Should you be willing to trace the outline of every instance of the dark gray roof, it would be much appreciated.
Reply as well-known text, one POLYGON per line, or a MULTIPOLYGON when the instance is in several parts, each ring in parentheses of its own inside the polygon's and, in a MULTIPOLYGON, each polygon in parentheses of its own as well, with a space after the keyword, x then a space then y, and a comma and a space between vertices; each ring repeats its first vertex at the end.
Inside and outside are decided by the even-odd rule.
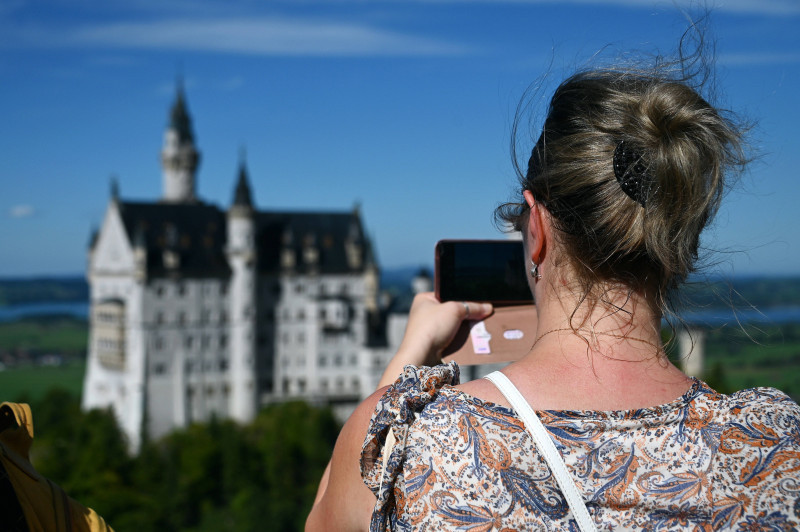
POLYGON ((226 216, 216 206, 200 203, 165 203, 119 202, 120 212, 130 241, 135 245, 144 246, 147 252, 147 275, 160 276, 175 273, 190 277, 207 277, 226 276, 231 273, 224 253, 226 238, 226 216), (165 262, 165 256, 169 253, 175 253, 179 259, 177 268, 171 268, 165 262))
POLYGON ((311 271, 314 267, 304 262, 304 247, 311 246, 317 249, 319 260, 316 270, 322 273, 333 273, 362 272, 375 261, 370 241, 364 232, 358 212, 260 212, 256 214, 259 270, 264 273, 276 272, 281 269, 281 250, 290 249, 295 257, 295 272, 304 273, 311 271), (347 258, 346 246, 348 239, 359 247, 360 265, 355 268, 351 267, 347 258))
MULTIPOLYGON (((227 237, 227 213, 216 206, 203 203, 157 203, 120 201, 119 206, 123 222, 130 241, 136 246, 144 247, 147 252, 147 274, 155 277, 177 274, 187 277, 209 277, 228 276, 231 272, 225 253, 227 237), (171 268, 164 258, 171 254, 178 257, 177 267, 171 268)), ((344 212, 254 212, 258 266, 260 273, 265 274, 281 272, 281 253, 288 248, 295 257, 294 273, 318 272, 330 274, 337 273, 362 272, 375 261, 371 243, 364 231, 358 211, 344 212), (349 263, 346 250, 348 242, 353 243, 359 254, 359 263, 355 268, 349 263), (318 262, 313 266, 304 261, 306 247, 317 249, 318 262)))

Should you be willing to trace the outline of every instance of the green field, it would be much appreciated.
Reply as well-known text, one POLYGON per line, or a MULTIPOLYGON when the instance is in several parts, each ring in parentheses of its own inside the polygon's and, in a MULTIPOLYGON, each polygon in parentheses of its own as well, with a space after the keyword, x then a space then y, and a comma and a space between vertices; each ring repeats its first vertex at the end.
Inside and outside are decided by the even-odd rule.
POLYGON ((12 322, 0 323, 0 352, 6 366, 0 373, 0 401, 36 401, 45 395, 51 388, 62 388, 75 397, 80 398, 85 368, 85 356, 88 336, 87 321, 63 316, 30 318, 12 322), (45 355, 59 355, 65 362, 58 366, 37 365, 36 360, 45 355))
POLYGON ((85 361, 72 361, 58 367, 40 366, 26 366, 0 371, 0 401, 23 402, 37 402, 52 389, 59 388, 65 390, 72 396, 80 399, 85 369, 85 361))
POLYGON ((60 353, 66 356, 78 355, 85 352, 88 338, 88 325, 86 321, 66 316, 42 316, 44 317, 28 318, 16 321, 0 323, 0 352, 22 350, 40 353, 60 353))
POLYGON ((705 339, 706 364, 707 372, 722 371, 726 386, 719 391, 728 391, 759 386, 770 386, 778 388, 790 395, 796 400, 800 399, 800 324, 785 324, 782 325, 731 327, 707 331, 705 339))

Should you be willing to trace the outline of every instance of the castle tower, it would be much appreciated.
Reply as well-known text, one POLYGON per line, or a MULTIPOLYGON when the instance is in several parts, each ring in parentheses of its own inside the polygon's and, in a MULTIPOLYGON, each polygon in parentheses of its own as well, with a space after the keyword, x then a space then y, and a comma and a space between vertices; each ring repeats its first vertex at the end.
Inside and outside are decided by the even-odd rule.
POLYGON ((226 253, 232 272, 230 284, 230 394, 229 412, 232 418, 244 422, 252 420, 257 412, 256 377, 257 372, 255 343, 256 331, 256 257, 254 212, 251 192, 244 160, 241 161, 232 205, 227 214, 227 246, 226 253))
POLYGON ((182 84, 178 83, 176 99, 170 113, 170 120, 164 136, 164 141, 161 153, 163 192, 162 201, 176 203, 196 201, 196 171, 201 157, 195 146, 190 117, 186 105, 182 84))

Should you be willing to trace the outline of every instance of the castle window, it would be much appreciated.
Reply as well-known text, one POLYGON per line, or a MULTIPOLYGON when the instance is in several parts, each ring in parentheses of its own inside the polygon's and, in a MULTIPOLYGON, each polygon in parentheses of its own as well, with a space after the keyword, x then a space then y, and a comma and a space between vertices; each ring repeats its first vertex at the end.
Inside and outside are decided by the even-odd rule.
POLYGON ((185 287, 184 283, 179 283, 178 286, 177 292, 179 296, 184 296, 186 291, 186 287, 185 287))
POLYGON ((326 367, 328 361, 326 356, 322 355, 319 359, 319 366, 322 367, 326 367))
POLYGON ((161 297, 164 295, 165 291, 165 289, 163 285, 160 284, 156 286, 155 292, 157 297, 161 297))
POLYGON ((227 342, 228 338, 226 334, 222 334, 219 339, 219 344, 220 348, 224 348, 227 346, 227 342))
POLYGON ((184 325, 186 321, 186 317, 185 312, 180 312, 178 316, 178 321, 179 325, 184 325))
POLYGON ((156 375, 161 375, 165 374, 167 369, 165 363, 155 363, 153 369, 153 373, 156 375))
POLYGON ((342 355, 340 354, 336 354, 334 358, 334 364, 336 367, 340 367, 342 365, 343 359, 342 355))
POLYGON ((188 349, 191 349, 193 345, 193 337, 190 335, 186 335, 184 338, 184 347, 188 349))
POLYGON ((297 317, 298 321, 303 321, 305 318, 305 313, 303 309, 300 309, 298 312, 297 317))
POLYGON ((124 303, 117 299, 111 299, 94 303, 92 312, 95 329, 96 341, 95 345, 99 361, 103 366, 114 369, 123 369, 125 364, 125 310, 124 303))
POLYGON ((301 378, 297 380, 298 390, 300 393, 304 393, 306 389, 306 383, 305 379, 301 378))
POLYGON ((296 283, 294 288, 296 293, 303 293, 304 289, 304 285, 302 283, 298 282, 299 283, 296 283))
POLYGON ((223 372, 227 371, 229 366, 229 362, 227 359, 223 358, 219 360, 219 369, 222 373, 223 372))
POLYGON ((354 377, 351 380, 351 388, 353 392, 358 393, 360 390, 360 383, 358 378, 354 377))
POLYGON ((351 354, 349 361, 350 365, 352 366, 356 366, 358 362, 357 355, 355 354, 351 354))
POLYGON ((300 331, 297 335, 297 342, 300 344, 304 344, 305 342, 305 336, 304 332, 300 331))
POLYGON ((328 391, 329 385, 327 379, 321 379, 320 382, 320 388, 323 393, 325 393, 328 391))

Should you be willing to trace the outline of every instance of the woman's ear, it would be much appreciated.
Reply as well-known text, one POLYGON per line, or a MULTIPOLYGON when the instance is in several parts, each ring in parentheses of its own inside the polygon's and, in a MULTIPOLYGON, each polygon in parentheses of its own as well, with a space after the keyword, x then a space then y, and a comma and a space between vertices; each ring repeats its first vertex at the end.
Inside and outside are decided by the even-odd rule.
POLYGON ((523 192, 524 198, 529 208, 529 220, 527 226, 522 229, 527 231, 528 249, 532 262, 538 264, 542 261, 545 249, 545 243, 546 237, 542 214, 541 210, 535 200, 534 196, 528 189, 523 192))

